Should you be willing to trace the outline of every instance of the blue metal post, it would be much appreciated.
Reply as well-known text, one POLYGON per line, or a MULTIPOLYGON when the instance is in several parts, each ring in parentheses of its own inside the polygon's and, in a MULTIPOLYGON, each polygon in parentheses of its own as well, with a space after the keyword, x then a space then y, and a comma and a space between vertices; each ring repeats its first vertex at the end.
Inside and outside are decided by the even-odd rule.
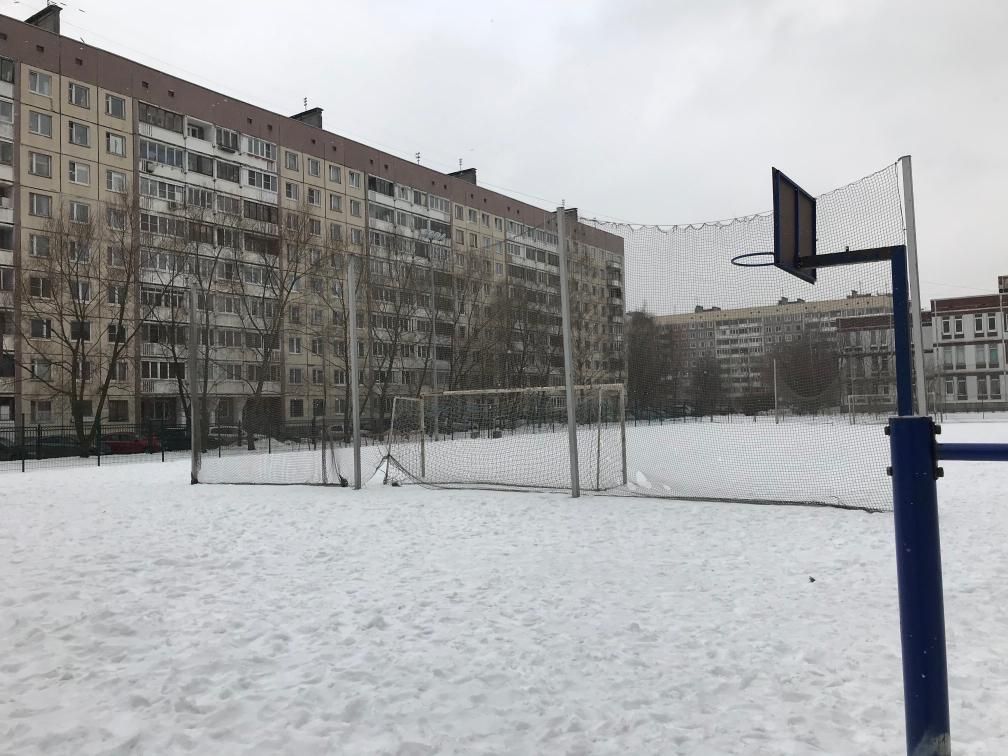
POLYGON ((937 447, 938 458, 942 460, 973 461, 1001 461, 1008 462, 1008 444, 1000 443, 941 443, 937 447))
POLYGON ((894 417, 889 426, 892 461, 895 530, 904 687, 907 754, 914 756, 947 756, 951 751, 946 650, 936 479, 936 450, 933 421, 928 417, 894 417))
POLYGON ((901 634, 907 754, 914 756, 948 756, 951 748, 941 559, 937 503, 935 427, 930 417, 911 417, 913 410, 912 356, 906 250, 903 246, 893 248, 891 258, 893 298, 895 362, 898 417, 891 418, 889 427, 891 451, 896 551, 901 634))

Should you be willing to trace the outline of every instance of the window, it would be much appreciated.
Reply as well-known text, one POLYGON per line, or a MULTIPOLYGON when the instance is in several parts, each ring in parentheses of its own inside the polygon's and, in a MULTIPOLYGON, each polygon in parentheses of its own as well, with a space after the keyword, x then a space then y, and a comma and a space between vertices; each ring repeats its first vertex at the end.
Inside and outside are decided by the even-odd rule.
POLYGON ((219 127, 216 127, 216 143, 220 148, 230 152, 237 152, 239 148, 239 134, 235 131, 219 127))
POLYGON ((241 203, 239 198, 229 195, 218 193, 216 197, 216 207, 218 212, 234 215, 241 215, 241 203))
POLYGON ((307 158, 307 170, 309 175, 315 177, 320 176, 320 161, 314 158, 307 158))
POLYGON ((349 205, 350 215, 356 217, 361 217, 361 203, 359 200, 351 199, 349 205))
POLYGON ((88 242, 71 239, 69 243, 68 257, 70 262, 75 263, 87 263, 90 259, 90 248, 88 242))
POLYGON ((29 280, 29 288, 30 296, 39 298, 48 299, 52 297, 51 283, 49 278, 33 276, 29 280))
POLYGON ((51 97, 51 75, 38 71, 29 71, 29 91, 38 95, 51 97))
POLYGON ((468 222, 474 224, 478 223, 478 214, 476 210, 469 208, 468 211, 468 222))
POLYGON ((190 151, 187 154, 187 167, 188 171, 194 172, 213 177, 214 173, 214 160, 209 156, 190 151))
POLYGON ((71 297, 78 302, 86 302, 90 301, 90 282, 88 281, 78 279, 71 282, 71 297))
MULTIPOLYGON (((289 312, 290 322, 294 324, 301 324, 301 309, 299 305, 290 305, 289 312)), ((298 353, 300 350, 300 342, 299 340, 298 353)))
POLYGON ((142 123, 146 123, 173 131, 180 134, 184 133, 184 118, 179 114, 151 105, 147 103, 141 102, 138 109, 138 120, 142 123))
POLYGON ((494 221, 494 226, 496 231, 501 232, 503 231, 503 222, 501 218, 495 216, 494 221))
POLYGON ((285 182, 285 194, 286 198, 295 201, 299 200, 299 188, 297 184, 292 182, 285 182))
POLYGON ((69 163, 68 177, 70 182, 85 185, 90 185, 90 167, 88 164, 71 160, 69 163))
POLYGON ((126 153, 126 141, 124 136, 113 132, 106 132, 106 149, 109 154, 121 157, 125 157, 126 153))
POLYGON ((91 325, 89 321, 70 321, 70 338, 74 341, 90 341, 91 337, 91 325))
POLYGON ((469 233, 469 246, 475 249, 478 245, 478 235, 475 233, 469 233))
POLYGON ((987 335, 996 335, 997 331, 997 320, 996 313, 987 313, 987 335))
POLYGON ((342 226, 337 223, 331 223, 329 227, 329 237, 331 241, 335 242, 339 242, 343 240, 342 226))
POLYGON ((953 318, 954 332, 954 338, 963 338, 964 336, 963 320, 962 316, 957 316, 953 318))
POLYGON ((7 267, 0 267, 0 291, 13 291, 14 287, 14 269, 7 267))
POLYGON ((337 212, 342 212, 342 200, 341 195, 334 193, 329 193, 329 204, 330 210, 337 212))
POLYGON ((29 173, 33 175, 45 178, 52 178, 52 157, 44 153, 29 152, 29 173))
POLYGON ((51 338, 51 320, 47 319, 32 319, 30 322, 30 334, 31 338, 42 339, 47 339, 51 338))
POLYGON ((988 367, 993 368, 998 368, 1000 365, 1000 359, 999 348, 997 344, 988 344, 988 367))
POLYGON ((213 206, 213 192, 210 190, 192 186, 187 186, 187 204, 191 206, 210 210, 213 206))
POLYGON ((965 346, 955 346, 955 369, 966 369, 965 352, 965 346))
POLYGON ((14 83, 14 61, 8 58, 0 57, 0 81, 10 83, 14 83))
POLYGON ((52 217, 52 197, 48 195, 33 193, 29 193, 29 214, 41 217, 52 217))
POLYGON ((363 230, 359 228, 351 228, 351 243, 355 245, 363 245, 363 230))
POLYGON ((301 354, 301 337, 288 337, 288 352, 291 354, 301 354))
MULTIPOLYGON (((288 380, 289 384, 295 385, 299 385, 303 383, 303 368, 289 368, 288 380)), ((300 407, 301 403, 301 400, 291 400, 292 410, 293 411, 295 401, 300 407)))
POLYGON ((329 181, 333 183, 339 184, 343 182, 341 182, 341 167, 336 165, 329 165, 329 181))
MULTIPOLYGON (((110 399, 108 402, 108 422, 128 422, 129 418, 129 400, 116 400, 110 399)), ((117 363, 114 367, 126 367, 125 363, 117 363)), ((125 378, 120 379, 116 378, 112 380, 125 380, 125 378)), ((112 372, 115 376, 116 371, 112 372)))
POLYGON ((248 180, 247 184, 267 191, 273 192, 277 192, 277 177, 274 175, 255 170, 249 169, 247 175, 248 180))
POLYGON ((106 94, 106 114, 119 119, 125 119, 125 99, 111 94, 106 94))
POLYGON ((124 193, 126 190, 126 182, 127 178, 125 173, 113 170, 107 170, 106 188, 110 191, 120 193, 124 193))
POLYGON ((274 205, 270 205, 249 200, 244 200, 243 205, 244 217, 248 219, 264 223, 275 224, 278 222, 278 208, 274 205))
POLYGON ((89 126, 71 120, 68 124, 68 138, 70 143, 77 145, 86 147, 90 146, 89 131, 89 126))
MULTIPOLYGON (((299 418, 304 416, 303 400, 299 399, 291 399, 289 402, 289 416, 293 418, 299 418)), ((300 376, 297 381, 293 381, 293 376, 290 382, 293 383, 300 383, 300 376)), ((295 372, 292 368, 291 375, 295 372)), ((296 372, 300 373, 300 369, 296 372)))
POLYGON ((89 99, 90 91, 86 86, 73 82, 68 82, 68 103, 84 108, 89 108, 89 99))
POLYGON ((139 145, 139 158, 143 160, 148 160, 178 168, 182 168, 184 155, 184 150, 164 143, 141 139, 139 145))
POLYGON ((356 171, 348 171, 348 185, 353 188, 360 189, 361 187, 361 174, 356 171))
POLYGON ((29 238, 29 247, 30 255, 36 257, 50 257, 51 241, 47 235, 36 234, 32 233, 29 238))
POLYGON ((50 138, 52 137, 52 119, 51 115, 34 111, 29 111, 29 131, 34 134, 50 138))
POLYGON ((31 362, 31 377, 38 380, 49 380, 51 373, 49 360, 39 357, 34 357, 31 362))
MULTIPOLYGON (((107 249, 107 264, 111 267, 124 267, 124 255, 122 249, 118 249, 114 247, 110 246, 107 249)), ((110 298, 110 303, 113 303, 110 298)))
POLYGON ((110 285, 107 290, 107 301, 109 304, 120 305, 125 303, 127 295, 126 287, 122 286, 112 286, 110 285))
POLYGON ((86 203, 78 201, 71 201, 69 204, 70 218, 71 222, 82 223, 87 223, 90 219, 90 206, 86 203))
POLYGON ((188 137, 199 140, 206 141, 208 127, 200 123, 193 121, 189 121, 186 126, 186 133, 188 137))
POLYGON ((287 150, 285 153, 285 167, 289 170, 295 171, 299 170, 299 157, 297 153, 287 150))
POLYGON ((320 368, 312 368, 311 374, 312 378, 311 379, 313 384, 320 385, 324 383, 324 370, 320 368))
POLYGON ((994 400, 1000 400, 1002 397, 1000 377, 996 376, 989 376, 990 384, 990 398, 994 400))
POLYGON ((307 200, 310 205, 317 206, 321 206, 321 191, 318 189, 309 187, 307 190, 307 200))
POLYGON ((220 179, 236 183, 240 183, 240 165, 219 160, 216 161, 217 177, 220 179))
POLYGON ((5 140, 0 140, 0 164, 8 165, 12 165, 13 161, 13 143, 5 140))
POLYGON ((270 161, 276 160, 276 145, 254 137, 248 136, 246 142, 246 151, 252 155, 270 161))
POLYGON ((126 230, 126 209, 110 207, 106 209, 106 221, 109 228, 113 230, 122 231, 126 230))

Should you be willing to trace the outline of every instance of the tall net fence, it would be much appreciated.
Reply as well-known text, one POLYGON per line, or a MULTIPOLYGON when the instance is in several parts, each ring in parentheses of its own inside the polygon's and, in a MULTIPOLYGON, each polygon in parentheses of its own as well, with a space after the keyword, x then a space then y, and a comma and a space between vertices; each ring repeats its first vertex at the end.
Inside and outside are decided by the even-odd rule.
MULTIPOLYGON (((627 362, 627 445, 629 480, 624 492, 682 498, 811 503, 875 510, 891 508, 891 484, 885 473, 889 448, 879 423, 894 402, 895 388, 892 324, 893 304, 889 263, 820 269, 814 286, 772 267, 741 267, 731 262, 737 255, 773 252, 773 218, 765 213, 722 222, 680 226, 643 226, 603 221, 587 221, 624 239, 627 299, 623 325, 627 362)), ((817 249, 819 254, 906 243, 897 166, 891 166, 817 198, 817 249)), ((744 262, 771 262, 771 254, 744 262)))
MULTIPOLYGON (((389 437, 387 477, 390 481, 426 483, 430 485, 551 489, 569 489, 571 485, 570 453, 566 398, 564 388, 515 389, 452 391, 416 398, 396 398, 389 437)), ((623 414, 623 386, 575 386, 579 482, 583 490, 608 491, 626 484, 623 414)))

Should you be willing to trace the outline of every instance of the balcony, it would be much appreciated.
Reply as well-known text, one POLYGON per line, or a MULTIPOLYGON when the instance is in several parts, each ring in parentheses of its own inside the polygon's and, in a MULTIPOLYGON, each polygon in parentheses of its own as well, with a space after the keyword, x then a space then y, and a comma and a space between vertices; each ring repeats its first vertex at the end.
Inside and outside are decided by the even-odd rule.
POLYGON ((178 382, 174 379, 141 379, 141 394, 148 395, 158 395, 162 396, 171 395, 176 395, 178 392, 178 382))

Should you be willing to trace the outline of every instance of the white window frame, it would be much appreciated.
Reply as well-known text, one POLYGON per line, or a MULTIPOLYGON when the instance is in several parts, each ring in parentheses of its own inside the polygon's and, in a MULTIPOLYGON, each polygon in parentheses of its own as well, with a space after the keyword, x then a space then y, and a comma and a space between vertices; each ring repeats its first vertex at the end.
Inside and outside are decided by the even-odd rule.
POLYGON ((29 91, 34 94, 51 98, 52 76, 45 72, 29 69, 29 91))
POLYGON ((71 183, 88 186, 90 185, 90 165, 84 162, 73 160, 68 161, 68 179, 71 183))
POLYGON ((85 109, 90 109, 90 88, 85 85, 72 81, 68 81, 68 104, 85 109), (83 104, 77 101, 77 94, 82 94, 83 104))
POLYGON ((108 169, 106 173, 106 189, 111 192, 120 193, 125 193, 127 189, 127 178, 126 173, 118 170, 108 169))
POLYGON ((39 111, 29 110, 29 132, 36 135, 52 139, 52 118, 51 114, 45 113, 39 111), (48 130, 45 131, 40 128, 41 123, 48 123, 48 130))

